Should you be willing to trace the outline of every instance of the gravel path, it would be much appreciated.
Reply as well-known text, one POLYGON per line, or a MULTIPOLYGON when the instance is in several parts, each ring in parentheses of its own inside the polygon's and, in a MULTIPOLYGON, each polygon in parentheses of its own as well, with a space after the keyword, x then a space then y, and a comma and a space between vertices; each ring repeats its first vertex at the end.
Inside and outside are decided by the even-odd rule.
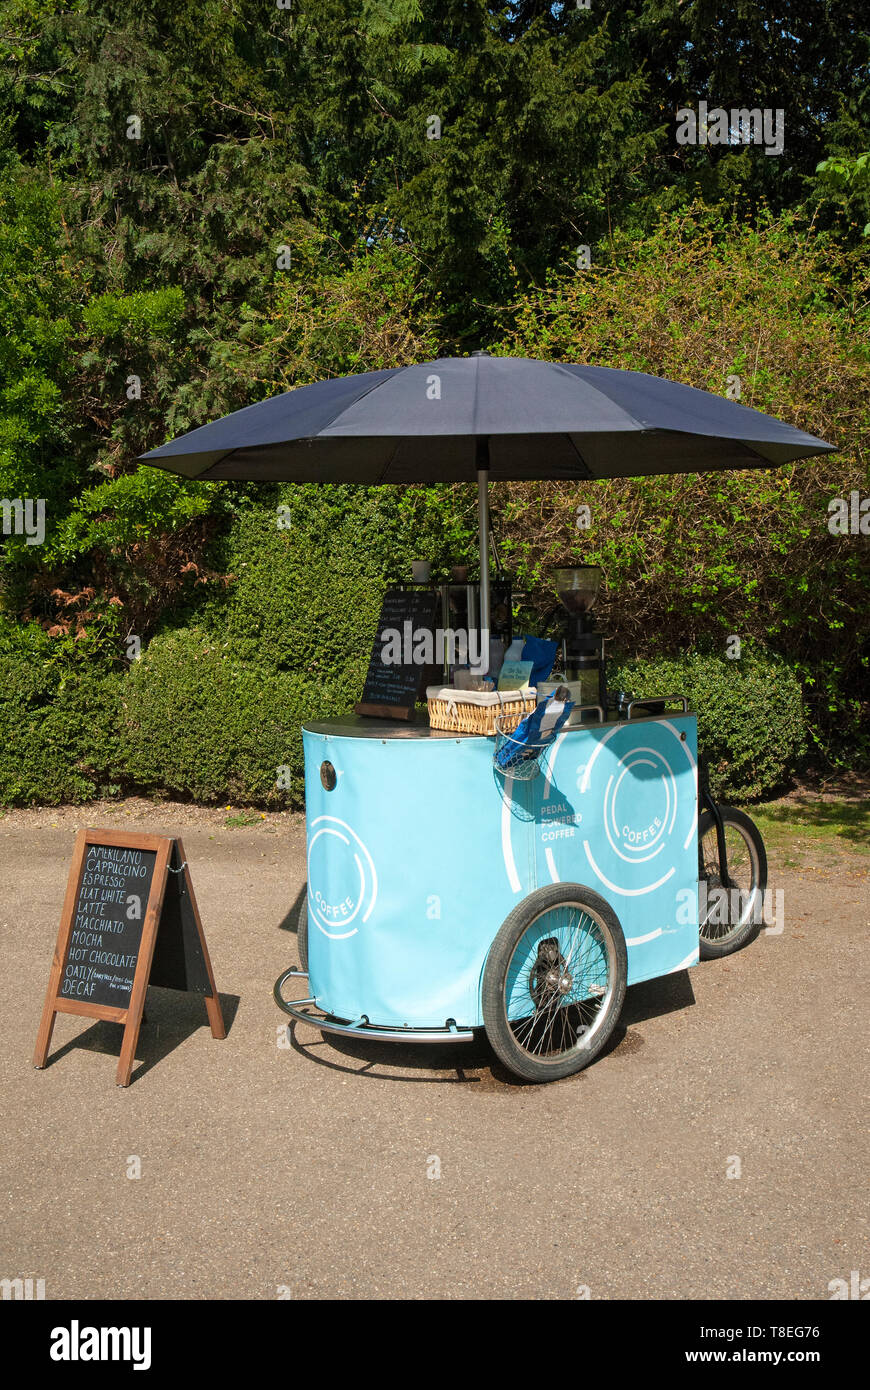
POLYGON ((785 927, 734 957, 632 988, 611 1047, 586 1073, 544 1088, 516 1084, 495 1062, 485 1043, 438 1050, 352 1044, 300 1027, 290 1048, 270 994, 273 979, 297 958, 291 915, 304 881, 304 823, 292 813, 267 814, 249 825, 227 826, 238 811, 133 801, 93 807, 14 811, 0 818, 2 1091, 4 1103, 2 1277, 45 1278, 47 1298, 572 1297, 586 1287, 593 1298, 829 1299, 829 1280, 870 1271, 866 1208, 867 938, 870 921, 870 856, 832 846, 792 869, 771 862, 771 885, 784 891, 785 927), (225 1042, 211 1039, 200 1000, 152 988, 132 1086, 122 1092, 113 1084, 120 1028, 59 1016, 49 1068, 37 1073, 30 1064, 76 828, 86 824, 183 834, 229 1029, 225 1042), (139 1158, 141 1177, 126 1176, 139 1158))

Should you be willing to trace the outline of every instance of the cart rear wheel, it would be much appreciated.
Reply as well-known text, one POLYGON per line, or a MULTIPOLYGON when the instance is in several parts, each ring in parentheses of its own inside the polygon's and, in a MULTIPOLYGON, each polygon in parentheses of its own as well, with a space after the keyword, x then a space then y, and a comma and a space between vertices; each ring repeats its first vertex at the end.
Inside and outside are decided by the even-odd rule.
POLYGON ((507 916, 489 951, 482 982, 482 1013, 488 1040, 502 1063, 520 1078, 536 1083, 559 1079, 582 1069, 598 1055, 612 1032, 624 1000, 627 975, 627 952, 618 916, 601 896, 582 885, 562 883, 535 890, 507 916))
POLYGON ((704 960, 724 957, 746 945, 758 932, 762 918, 763 895, 767 886, 767 865, 765 848, 759 832, 751 818, 735 807, 720 805, 724 826, 727 856, 728 884, 723 884, 720 869, 715 821, 709 811, 703 811, 699 823, 700 883, 707 888, 699 901, 699 955, 704 960))
POLYGON ((301 969, 307 973, 308 969, 308 895, 306 883, 304 896, 297 912, 297 945, 301 969))

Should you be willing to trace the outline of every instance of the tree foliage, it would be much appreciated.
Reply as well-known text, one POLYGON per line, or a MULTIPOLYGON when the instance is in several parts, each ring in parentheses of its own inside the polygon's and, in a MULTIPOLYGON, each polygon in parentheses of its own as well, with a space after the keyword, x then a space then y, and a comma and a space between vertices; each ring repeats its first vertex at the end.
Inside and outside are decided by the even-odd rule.
MULTIPOLYGON (((136 466, 136 455, 174 435, 270 395, 320 378, 488 347, 492 351, 605 363, 664 374, 718 392, 739 375, 744 400, 841 443, 842 455, 775 473, 604 484, 588 492, 552 484, 494 489, 499 545, 538 619, 548 621, 546 569, 582 550, 607 568, 606 619, 619 646, 642 653, 720 644, 729 631, 776 647, 802 675, 817 749, 855 746, 867 717, 867 542, 826 531, 829 498, 867 488, 868 37, 852 0, 781 0, 773 9, 742 0, 631 0, 612 8, 535 0, 295 0, 287 9, 257 1, 0 0, 0 498, 45 500, 45 543, 0 535, 0 609, 126 680, 128 637, 226 627, 255 666, 284 673, 250 634, 278 628, 267 591, 238 575, 243 537, 271 534, 273 496, 249 486, 192 484, 136 466), (674 133, 678 109, 708 105, 784 109, 785 146, 777 157, 751 145, 678 145, 674 133), (594 528, 579 536, 575 508, 587 498, 594 528), (586 245, 592 268, 577 268, 586 245)), ((426 488, 301 496, 312 524, 296 529, 301 551, 280 603, 301 601, 305 573, 323 572, 337 509, 363 555, 369 603, 418 546, 439 565, 475 558, 473 490, 426 488)), ((334 656, 324 638, 321 675, 334 656)))

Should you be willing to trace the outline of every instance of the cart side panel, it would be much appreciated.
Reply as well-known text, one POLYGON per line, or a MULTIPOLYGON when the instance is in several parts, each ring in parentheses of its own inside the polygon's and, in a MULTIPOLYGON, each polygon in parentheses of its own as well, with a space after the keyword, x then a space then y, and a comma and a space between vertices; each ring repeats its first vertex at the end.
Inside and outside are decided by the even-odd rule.
POLYGON ((529 783, 506 784, 515 809, 505 841, 505 864, 516 901, 536 887, 556 882, 580 882, 607 899, 620 920, 627 943, 629 985, 694 965, 698 959, 697 885, 697 726, 695 717, 687 714, 563 732, 546 762, 544 775, 529 783))
POLYGON ((310 983, 319 1005, 338 1017, 390 1026, 439 1027, 452 1017, 460 1027, 481 1026, 480 981, 491 942, 510 911, 533 889, 555 882, 579 882, 599 892, 615 910, 627 939, 629 984, 653 978, 698 962, 696 720, 690 715, 566 731, 548 756, 542 776, 524 783, 493 771, 491 738, 350 737, 305 730, 310 983), (327 759, 334 766, 338 781, 331 792, 321 784, 320 767, 327 759))
POLYGON ((340 1018, 366 1018, 378 1025, 437 1027, 452 1018, 461 1026, 480 1026, 479 979, 485 952, 512 903, 502 867, 498 792, 492 765, 492 742, 484 739, 392 739, 336 737, 305 731, 310 984, 319 1005, 340 1018), (338 774, 335 790, 326 791, 320 781, 320 764, 329 759, 338 774))

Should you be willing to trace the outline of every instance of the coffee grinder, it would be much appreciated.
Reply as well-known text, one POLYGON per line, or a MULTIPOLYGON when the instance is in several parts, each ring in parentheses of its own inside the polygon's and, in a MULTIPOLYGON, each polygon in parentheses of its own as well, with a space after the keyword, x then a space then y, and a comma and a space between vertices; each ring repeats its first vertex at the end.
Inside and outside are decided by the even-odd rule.
POLYGON ((596 630, 591 612, 597 599, 603 575, 599 566, 587 565, 556 570, 555 579, 558 598, 569 616, 562 642, 561 656, 563 672, 576 703, 586 705, 598 705, 607 712, 607 696, 603 635, 596 630))

